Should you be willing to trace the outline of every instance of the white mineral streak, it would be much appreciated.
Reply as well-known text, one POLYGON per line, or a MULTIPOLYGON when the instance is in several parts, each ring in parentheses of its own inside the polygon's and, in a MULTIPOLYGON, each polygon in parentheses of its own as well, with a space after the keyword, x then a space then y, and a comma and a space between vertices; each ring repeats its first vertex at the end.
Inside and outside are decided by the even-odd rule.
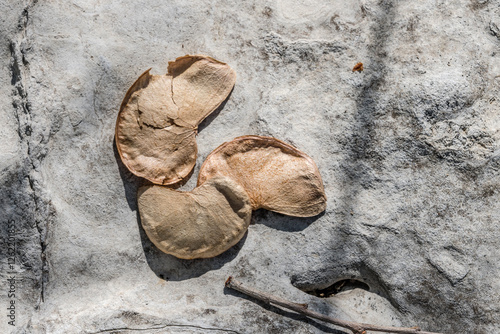
POLYGON ((0 146, 2 243, 8 236, 6 221, 14 220, 17 228, 16 293, 16 327, 8 325, 6 280, 9 276, 5 247, 1 249, 0 333, 101 333, 120 332, 167 333, 334 333, 331 327, 263 307, 222 289, 228 274, 259 288, 290 300, 309 303, 312 309, 347 319, 387 325, 409 325, 446 333, 497 333, 500 326, 500 231, 500 175, 500 8, 496 0, 348 1, 225 1, 123 1, 71 0, 34 1, 1 0, 1 57, 0 146), (226 104, 200 125, 197 140, 199 153, 193 176, 181 190, 194 189, 200 165, 210 152, 225 141, 248 134, 276 137, 299 148, 315 161, 323 179, 328 200, 326 213, 315 218, 293 218, 263 211, 255 212, 247 235, 234 247, 214 259, 180 260, 159 251, 150 242, 138 222, 136 192, 141 183, 121 163, 113 143, 116 116, 124 94, 137 77, 151 66, 153 75, 167 72, 168 61, 186 54, 206 54, 229 64, 237 73, 237 83, 226 104), (352 290, 323 300, 299 290, 323 288, 345 278, 365 281, 372 291, 352 290), (357 62, 363 62, 364 72, 351 72, 357 62))

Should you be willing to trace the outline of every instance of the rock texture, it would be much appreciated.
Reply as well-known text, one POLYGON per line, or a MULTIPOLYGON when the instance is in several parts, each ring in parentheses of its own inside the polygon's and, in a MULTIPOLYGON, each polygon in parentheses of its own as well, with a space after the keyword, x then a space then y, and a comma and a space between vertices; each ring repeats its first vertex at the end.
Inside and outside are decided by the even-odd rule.
POLYGON ((499 202, 500 136, 499 97, 500 83, 500 2, 492 0, 420 1, 330 0, 225 1, 124 1, 74 0, 30 1, 2 0, 0 30, 2 74, 0 109, 1 254, 0 333, 341 333, 338 329, 245 298, 222 287, 228 275, 296 302, 308 302, 315 310, 348 319, 383 324, 420 325, 423 329, 451 333, 496 333, 500 327, 499 202), (121 163, 113 142, 115 120, 123 96, 135 79, 151 66, 155 74, 165 73, 169 61, 185 54, 206 54, 229 64, 237 72, 237 83, 227 103, 199 126, 197 167, 183 190, 193 189, 202 160, 221 143, 246 134, 272 136, 294 145, 314 159, 322 175, 328 200, 326 213, 313 218, 293 218, 265 211, 255 212, 247 235, 234 247, 214 259, 180 260, 156 250, 143 231, 137 216, 136 192, 142 181, 129 173, 121 163), (323 299, 303 292, 323 288, 346 278, 365 282, 371 291, 356 289, 323 299), (16 276, 16 327, 9 325, 5 313, 9 303, 7 278, 16 276), (9 268, 9 221, 16 223, 15 265, 9 268), (351 72, 357 62, 363 62, 364 72, 351 72))

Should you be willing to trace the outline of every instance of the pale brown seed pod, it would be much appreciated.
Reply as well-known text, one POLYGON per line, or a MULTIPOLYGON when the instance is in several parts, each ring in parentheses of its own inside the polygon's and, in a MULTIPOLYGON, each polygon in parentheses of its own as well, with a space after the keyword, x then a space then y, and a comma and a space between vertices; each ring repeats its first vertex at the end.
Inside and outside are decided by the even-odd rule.
POLYGON ((250 198, 253 210, 262 208, 288 215, 302 217, 314 216, 326 210, 326 196, 319 171, 315 163, 309 156, 290 145, 272 137, 252 136, 242 136, 223 144, 216 149, 207 157, 200 170, 197 185, 201 185, 215 176, 225 176, 232 179, 243 187, 250 198))
POLYGON ((162 251, 183 259, 206 258, 217 256, 236 244, 244 235, 250 223, 252 210, 248 196, 241 186, 230 179, 222 177, 216 177, 190 192, 182 192, 162 186, 145 186, 140 188, 138 192, 138 207, 143 228, 151 241, 162 251))
POLYGON ((140 76, 127 92, 121 105, 117 120, 115 132, 117 149, 124 164, 132 173, 156 184, 173 185, 184 180, 194 168, 197 154, 196 136, 198 125, 226 99, 234 86, 236 78, 235 72, 226 64, 209 57, 197 55, 180 57, 169 63, 167 75, 151 75, 148 70, 140 76))

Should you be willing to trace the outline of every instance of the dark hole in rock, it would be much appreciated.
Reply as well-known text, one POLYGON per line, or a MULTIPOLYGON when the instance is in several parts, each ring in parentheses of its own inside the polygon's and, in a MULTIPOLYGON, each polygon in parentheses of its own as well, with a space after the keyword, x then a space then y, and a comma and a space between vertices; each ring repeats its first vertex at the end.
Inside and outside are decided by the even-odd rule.
POLYGON ((370 287, 365 283, 361 281, 354 279, 344 279, 333 284, 323 289, 317 289, 308 291, 304 291, 307 293, 321 298, 327 298, 332 296, 341 292, 352 290, 357 288, 369 291, 370 287))

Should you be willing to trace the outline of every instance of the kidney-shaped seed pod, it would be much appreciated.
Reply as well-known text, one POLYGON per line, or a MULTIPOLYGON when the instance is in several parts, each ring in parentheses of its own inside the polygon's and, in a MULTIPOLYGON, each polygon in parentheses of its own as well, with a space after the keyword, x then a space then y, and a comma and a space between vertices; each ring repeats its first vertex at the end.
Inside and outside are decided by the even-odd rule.
POLYGON ((228 65, 206 56, 183 56, 169 63, 168 73, 164 75, 150 75, 149 70, 142 74, 127 92, 121 105, 116 124, 116 144, 122 161, 131 172, 156 184, 171 185, 184 180, 193 169, 196 161, 197 149, 195 137, 197 132, 198 125, 226 99, 235 84, 236 74, 228 65))
POLYGON ((216 177, 190 192, 182 192, 161 186, 142 186, 138 192, 138 207, 142 225, 151 241, 162 251, 183 259, 206 258, 217 256, 236 244, 244 235, 250 223, 252 209, 248 196, 242 187, 230 179, 223 177, 216 177))
POLYGON ((262 208, 288 215, 302 217, 315 216, 326 209, 326 198, 319 170, 314 162, 309 156, 290 145, 271 137, 251 136, 242 136, 221 145, 210 154, 201 167, 198 180, 198 185, 204 184, 208 180, 216 176, 227 176, 243 186, 250 198, 251 203, 254 210, 262 208))

